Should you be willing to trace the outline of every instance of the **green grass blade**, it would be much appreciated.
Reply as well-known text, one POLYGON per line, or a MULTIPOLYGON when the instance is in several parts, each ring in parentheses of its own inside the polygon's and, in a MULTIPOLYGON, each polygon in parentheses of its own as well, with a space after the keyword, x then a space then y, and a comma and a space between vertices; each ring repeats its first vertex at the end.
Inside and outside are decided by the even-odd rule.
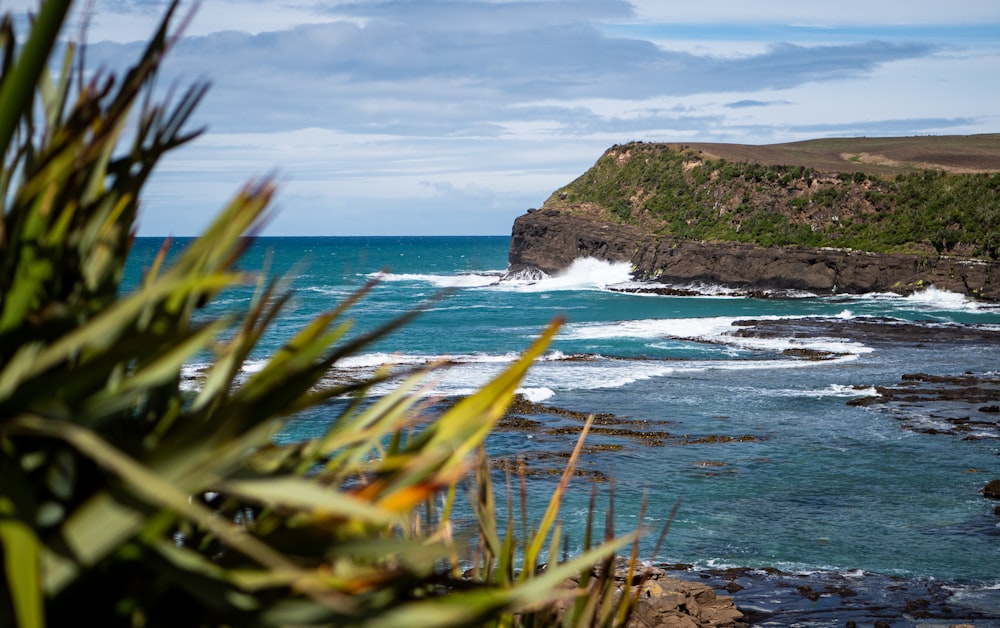
MULTIPOLYGON (((188 492, 166 480, 114 447, 91 431, 66 422, 49 420, 34 416, 22 415, 12 419, 6 426, 10 434, 19 432, 63 440, 119 477, 134 495, 152 506, 172 511, 205 528, 236 550, 263 565, 278 570, 290 570, 298 574, 297 586, 310 593, 324 589, 316 576, 300 568, 289 558, 249 534, 242 528, 220 519, 205 507, 190 499, 188 492)), ((328 591, 321 591, 326 601, 353 608, 353 603, 346 597, 334 596, 328 591)), ((95 560, 102 558, 90 549, 81 547, 95 560)), ((95 509, 94 516, 100 519, 104 514, 103 509, 95 509)), ((130 536, 124 532, 118 538, 119 544, 130 536)), ((113 545, 103 549, 110 551, 113 545)))
POLYGON ((417 500, 421 501, 436 482, 446 485, 461 475, 471 453, 480 445, 509 406, 520 383, 528 369, 547 347, 561 324, 561 318, 553 322, 515 363, 472 395, 464 398, 442 414, 426 429, 407 443, 406 454, 385 463, 397 466, 394 475, 372 490, 381 493, 380 501, 395 509, 407 509, 417 500))
POLYGON ((508 613, 522 611, 563 598, 583 594, 581 590, 568 590, 558 588, 564 581, 632 542, 632 535, 626 535, 579 555, 571 560, 553 567, 525 582, 521 582, 510 588, 486 588, 469 592, 455 591, 448 595, 424 601, 398 605, 385 615, 373 619, 362 625, 383 628, 410 628, 423 625, 439 627, 476 625, 487 618, 496 616, 499 610, 508 613))
POLYGON ((0 518, 0 544, 4 558, 4 568, 16 622, 20 628, 41 628, 45 625, 41 584, 40 561, 40 544, 34 532, 23 522, 10 518, 0 518))
POLYGON ((399 514, 379 508, 348 493, 321 486, 314 482, 295 477, 246 480, 229 480, 216 485, 217 489, 225 494, 259 504, 289 507, 299 511, 307 511, 319 516, 351 519, 353 521, 382 526, 402 525, 403 519, 399 514))
POLYGON ((46 0, 41 7, 27 41, 24 45, 13 69, 3 82, 0 91, 0 154, 6 153, 20 120, 22 112, 30 108, 36 85, 44 70, 50 54, 71 4, 71 0, 46 0))
POLYGON ((158 282, 119 301, 83 325, 64 335, 47 347, 40 350, 32 345, 31 349, 34 353, 30 364, 13 371, 6 364, 0 374, 0 381, 5 382, 0 392, 0 400, 20 383, 41 373, 59 363, 70 359, 83 351, 106 349, 116 342, 127 329, 130 322, 136 320, 145 309, 155 306, 168 295, 182 293, 198 294, 202 292, 220 290, 240 280, 238 275, 219 274, 205 277, 182 277, 158 282))
POLYGON ((547 507, 546 511, 540 524, 525 552, 525 563, 522 578, 526 577, 527 572, 534 569, 546 538, 554 525, 561 506, 562 497, 566 490, 572 477, 587 435, 593 423, 594 416, 590 415, 581 432, 575 447, 564 469, 558 485, 547 507))

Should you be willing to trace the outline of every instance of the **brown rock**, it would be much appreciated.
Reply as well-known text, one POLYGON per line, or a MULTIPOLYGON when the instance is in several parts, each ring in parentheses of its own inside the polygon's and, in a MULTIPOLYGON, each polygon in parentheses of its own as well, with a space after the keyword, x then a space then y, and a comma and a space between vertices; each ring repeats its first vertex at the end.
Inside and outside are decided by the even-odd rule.
POLYGON ((983 489, 982 492, 985 497, 993 499, 1000 499, 1000 479, 993 479, 988 482, 983 489))
MULTIPOLYGON (((711 587, 700 583, 690 582, 657 574, 657 578, 648 580, 640 586, 638 602, 629 625, 633 628, 734 628, 743 615, 736 607, 731 597, 718 595, 711 587)), ((631 593, 636 594, 636 587, 631 587, 631 593)))
MULTIPOLYGON (((615 564, 616 597, 627 594, 637 601, 628 625, 629 628, 737 628, 744 615, 736 607, 732 597, 720 595, 711 587, 703 583, 684 580, 668 576, 666 570, 646 565, 633 570, 630 580, 627 560, 618 557, 615 564)), ((602 570, 601 566, 596 566, 593 573, 598 577, 602 570)))

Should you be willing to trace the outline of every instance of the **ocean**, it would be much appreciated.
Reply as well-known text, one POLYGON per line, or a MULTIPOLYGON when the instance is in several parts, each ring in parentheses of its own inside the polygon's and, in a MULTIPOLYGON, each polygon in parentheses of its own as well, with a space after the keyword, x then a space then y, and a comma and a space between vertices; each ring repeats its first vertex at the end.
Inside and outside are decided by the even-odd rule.
MULTIPOLYGON (((302 237, 256 239, 240 267, 288 277, 297 296, 246 368, 250 371, 312 317, 330 308, 374 277, 380 282, 352 313, 359 333, 425 304, 426 312, 389 338, 338 366, 348 372, 365 372, 387 362, 408 365, 447 359, 451 365, 426 393, 447 398, 470 393, 506 366, 557 316, 566 320, 546 355, 532 367, 520 392, 529 404, 521 422, 506 423, 487 441, 490 454, 498 460, 519 460, 538 473, 529 476, 529 498, 537 521, 557 478, 551 475, 574 445, 580 415, 601 415, 561 513, 571 543, 580 543, 592 487, 598 487, 602 512, 613 484, 616 529, 661 528, 680 499, 678 514, 658 555, 653 556, 656 533, 648 535, 642 549, 649 561, 690 564, 695 571, 736 567, 801 574, 877 575, 896 580, 946 583, 952 603, 1000 619, 1000 517, 980 490, 1000 473, 997 415, 971 408, 971 420, 960 431, 948 430, 946 401, 913 399, 890 404, 864 402, 909 374, 996 377, 1000 360, 1000 309, 932 288, 907 297, 884 295, 745 299, 702 285, 703 297, 623 293, 634 287, 627 265, 581 259, 562 275, 534 280, 504 278, 509 237, 302 237), (648 503, 644 522, 637 520, 644 498, 648 503)), ((334 403, 294 418, 278 438, 287 443, 321 434, 339 407, 334 403)), ((163 240, 141 237, 134 246, 124 286, 135 286, 163 240)), ((212 307, 217 311, 243 308, 252 296, 253 286, 224 293, 212 307)))

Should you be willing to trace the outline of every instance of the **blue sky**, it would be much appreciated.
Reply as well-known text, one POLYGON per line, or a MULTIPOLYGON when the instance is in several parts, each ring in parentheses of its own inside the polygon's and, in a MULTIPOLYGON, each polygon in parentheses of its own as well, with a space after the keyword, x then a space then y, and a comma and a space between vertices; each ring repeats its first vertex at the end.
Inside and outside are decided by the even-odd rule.
MULTIPOLYGON (((584 171, 612 144, 630 141, 713 141, 757 144, 826 137, 1000 132, 1000 2, 989 0, 746 1, 610 0, 362 0, 203 0, 168 66, 163 85, 208 79, 213 86, 195 120, 209 132, 165 161, 142 202, 140 235, 195 235, 245 180, 274 172, 281 183, 276 214, 265 235, 507 234, 514 218, 584 171)), ((167 2, 160 0, 93 0, 88 39, 87 63, 113 66, 135 56, 167 2)), ((36 0, 13 0, 4 8, 24 12, 35 7, 36 0)))

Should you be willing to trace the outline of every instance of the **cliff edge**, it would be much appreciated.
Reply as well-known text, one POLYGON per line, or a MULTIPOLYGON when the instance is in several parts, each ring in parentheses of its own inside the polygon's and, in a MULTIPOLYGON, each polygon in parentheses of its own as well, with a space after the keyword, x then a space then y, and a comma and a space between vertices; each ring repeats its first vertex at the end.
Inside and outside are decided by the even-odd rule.
POLYGON ((632 264, 634 278, 682 287, 706 283, 754 293, 761 291, 804 291, 820 294, 887 292, 905 294, 931 286, 991 301, 1000 301, 1000 135, 970 137, 827 140, 761 147, 635 143, 611 148, 580 178, 553 193, 543 206, 515 219, 508 262, 510 273, 560 272, 581 256, 632 264))

